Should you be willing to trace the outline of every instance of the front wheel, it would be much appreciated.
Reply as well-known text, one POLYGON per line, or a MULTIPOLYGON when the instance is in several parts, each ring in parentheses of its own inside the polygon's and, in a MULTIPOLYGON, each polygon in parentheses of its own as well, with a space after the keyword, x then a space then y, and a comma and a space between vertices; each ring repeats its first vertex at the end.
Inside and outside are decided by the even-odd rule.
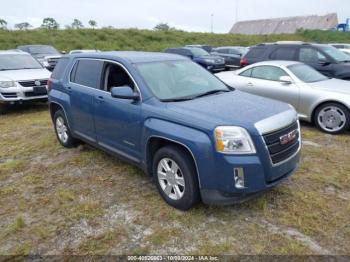
POLYGON ((72 137, 71 132, 69 128, 67 120, 63 111, 62 110, 58 110, 54 115, 54 119, 53 120, 54 122, 55 132, 58 139, 61 144, 62 145, 67 148, 71 148, 75 146, 77 141, 72 137))
POLYGON ((183 149, 173 146, 166 146, 157 151, 154 158, 153 165, 153 172, 156 185, 159 192, 163 199, 170 205, 180 210, 187 210, 193 207, 199 200, 199 189, 196 169, 190 156, 183 149))
POLYGON ((349 110, 344 106, 340 104, 334 103, 328 103, 321 106, 316 110, 315 115, 315 122, 316 126, 324 132, 331 134, 339 134, 344 132, 349 129, 350 121, 350 117, 349 110))

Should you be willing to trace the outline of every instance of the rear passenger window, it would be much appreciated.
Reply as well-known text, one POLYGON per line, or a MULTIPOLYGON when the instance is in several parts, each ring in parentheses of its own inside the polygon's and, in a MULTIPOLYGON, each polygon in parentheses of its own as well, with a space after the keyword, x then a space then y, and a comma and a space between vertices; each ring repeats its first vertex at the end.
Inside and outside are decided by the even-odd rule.
POLYGON ((71 82, 85 86, 99 89, 100 87, 101 75, 103 66, 103 62, 98 60, 91 60, 85 59, 83 60, 79 60, 75 65, 73 69, 70 78, 71 76, 71 82))
POLYGON ((283 70, 277 67, 271 66, 259 66, 254 68, 253 67, 252 76, 253 78, 264 79, 264 80, 275 81, 280 81, 280 77, 284 76, 288 76, 288 74, 283 70))
POLYGON ((246 57, 249 58, 257 58, 262 56, 265 52, 266 48, 262 47, 254 47, 256 48, 252 48, 247 54, 246 57))
POLYGON ((251 77, 252 73, 252 69, 247 69, 249 70, 246 70, 240 74, 238 75, 246 77, 251 77))
POLYGON ((291 61, 295 60, 296 50, 295 48, 278 48, 270 55, 270 59, 275 60, 287 60, 291 61))
POLYGON ((69 58, 60 58, 51 76, 51 78, 58 80, 62 79, 64 72, 69 61, 69 58))
POLYGON ((318 63, 320 59, 326 59, 326 57, 321 53, 315 49, 311 48, 301 48, 300 51, 299 57, 299 61, 306 63, 318 63))

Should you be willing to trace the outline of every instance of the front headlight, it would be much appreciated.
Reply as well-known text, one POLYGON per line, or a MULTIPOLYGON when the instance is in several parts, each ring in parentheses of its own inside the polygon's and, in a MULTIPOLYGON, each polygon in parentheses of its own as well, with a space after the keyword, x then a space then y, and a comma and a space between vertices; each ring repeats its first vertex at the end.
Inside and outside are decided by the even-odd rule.
POLYGON ((14 81, 0 81, 0 88, 6 88, 15 87, 16 85, 14 81))
POLYGON ((256 153, 256 150, 254 144, 251 139, 251 138, 246 129, 240 127, 232 126, 223 126, 215 128, 215 134, 216 150, 221 153, 228 154, 252 154, 256 153))
POLYGON ((215 63, 215 60, 213 59, 204 59, 205 62, 210 63, 215 63))

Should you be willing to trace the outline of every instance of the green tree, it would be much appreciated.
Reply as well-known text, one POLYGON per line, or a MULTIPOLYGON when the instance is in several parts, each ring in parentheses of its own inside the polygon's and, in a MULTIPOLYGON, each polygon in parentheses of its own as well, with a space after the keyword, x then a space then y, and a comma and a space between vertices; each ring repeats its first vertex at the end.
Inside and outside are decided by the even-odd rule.
POLYGON ((23 22, 21 23, 16 24, 13 26, 17 29, 22 30, 27 30, 33 26, 27 22, 23 22))
POLYGON ((0 18, 0 29, 6 29, 7 27, 7 21, 3 19, 0 18))
POLYGON ((41 26, 42 28, 51 29, 49 30, 54 29, 58 29, 59 27, 59 25, 55 19, 50 17, 46 17, 48 18, 44 18, 41 26))
POLYGON ((160 23, 154 27, 154 30, 157 31, 176 31, 176 28, 172 27, 171 27, 166 23, 160 23))
POLYGON ((83 23, 78 19, 74 19, 73 23, 71 24, 71 28, 74 29, 80 29, 84 27, 83 23))
POLYGON ((91 27, 93 28, 97 27, 97 22, 94 20, 89 20, 88 22, 91 27))

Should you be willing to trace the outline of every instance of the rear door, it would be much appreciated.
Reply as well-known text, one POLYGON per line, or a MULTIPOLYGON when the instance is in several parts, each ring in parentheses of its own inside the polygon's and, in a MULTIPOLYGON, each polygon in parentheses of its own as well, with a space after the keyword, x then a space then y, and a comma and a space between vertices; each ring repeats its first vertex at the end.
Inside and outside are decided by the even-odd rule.
POLYGON ((93 100, 99 90, 96 89, 99 88, 101 80, 101 74, 103 66, 103 61, 91 59, 80 59, 76 61, 70 75, 70 80, 66 87, 70 96, 71 112, 74 132, 78 135, 92 142, 96 142, 96 136, 95 131, 93 113, 94 115, 93 100))
POLYGON ((326 76, 331 77, 333 77, 333 66, 331 62, 329 57, 326 56, 326 55, 315 48, 311 47, 303 47, 299 48, 298 61, 302 62, 306 64, 307 64, 326 76), (325 64, 324 62, 328 62, 326 61, 330 62, 325 64))
POLYGON ((299 105, 299 88, 295 83, 287 84, 280 81, 280 77, 285 76, 290 76, 284 70, 278 67, 274 66, 269 66, 259 66, 252 68, 251 77, 247 79, 247 83, 248 87, 245 89, 249 92, 258 95, 274 99, 288 103, 292 105, 298 109, 299 105))

